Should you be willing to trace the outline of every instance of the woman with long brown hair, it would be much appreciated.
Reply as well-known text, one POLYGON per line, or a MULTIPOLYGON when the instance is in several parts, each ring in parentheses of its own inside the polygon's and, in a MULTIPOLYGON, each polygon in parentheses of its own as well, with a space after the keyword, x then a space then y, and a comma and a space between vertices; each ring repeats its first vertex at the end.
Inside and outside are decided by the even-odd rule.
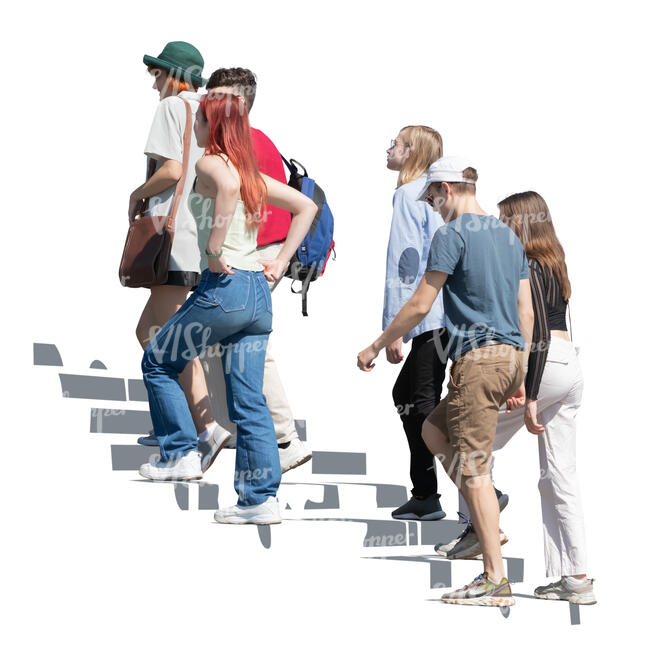
MULTIPOLYGON (((535 596, 547 599, 560 599, 579 604, 594 604, 593 580, 587 578, 584 525, 576 466, 576 415, 580 406, 583 388, 583 377, 576 349, 567 333, 566 314, 571 291, 563 247, 558 240, 547 204, 537 192, 529 191, 511 195, 499 203, 500 217, 520 239, 528 256, 530 281, 535 317, 534 329, 525 383, 507 402, 505 409, 500 413, 493 447, 495 451, 502 448, 523 425, 538 438, 540 469, 539 489, 541 498, 546 570, 547 577, 560 576, 560 580, 535 589, 535 596)), ((476 533, 470 529, 465 536, 465 542, 476 533)))
MULTIPOLYGON (((225 378, 229 416, 237 428, 235 488, 240 498, 234 507, 217 510, 214 518, 221 523, 279 524, 281 517, 276 495, 281 475, 278 448, 272 419, 263 394, 263 378, 265 354, 272 323, 272 304, 268 282, 280 278, 318 211, 316 205, 300 192, 259 173, 253 153, 247 110, 243 99, 231 94, 209 94, 202 96, 194 128, 198 144, 207 151, 196 165, 196 192, 203 197, 203 208, 195 211, 195 219, 202 214, 210 215, 211 228, 200 228, 199 235, 202 275, 198 288, 156 335, 144 351, 142 367, 155 434, 160 446, 160 461, 143 464, 139 474, 153 480, 189 480, 202 477, 201 459, 197 447, 197 438, 188 404, 179 381, 179 375, 188 364, 218 343, 225 378), (274 260, 259 263, 256 243, 261 211, 267 202, 293 212, 291 226, 283 246, 274 260)), ((221 436, 216 447, 223 445, 227 439, 221 436)))

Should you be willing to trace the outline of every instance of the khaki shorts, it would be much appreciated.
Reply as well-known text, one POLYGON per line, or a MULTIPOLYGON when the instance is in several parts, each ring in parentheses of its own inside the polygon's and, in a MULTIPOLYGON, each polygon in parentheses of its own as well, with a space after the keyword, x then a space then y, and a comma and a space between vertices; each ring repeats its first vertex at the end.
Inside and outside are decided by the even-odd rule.
POLYGON ((457 473, 467 476, 481 476, 489 473, 491 469, 492 447, 496 430, 499 408, 524 382, 524 352, 506 344, 497 344, 472 349, 454 361, 451 367, 447 395, 429 415, 426 419, 441 431, 448 439, 455 452, 449 472, 452 476, 457 473))

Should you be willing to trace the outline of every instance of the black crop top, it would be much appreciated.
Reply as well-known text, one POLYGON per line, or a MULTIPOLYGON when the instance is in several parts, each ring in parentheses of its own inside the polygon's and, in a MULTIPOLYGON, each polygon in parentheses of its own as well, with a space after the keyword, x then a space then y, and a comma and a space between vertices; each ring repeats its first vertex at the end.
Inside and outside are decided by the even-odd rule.
POLYGON ((525 383, 526 397, 533 400, 537 399, 539 389, 548 353, 551 335, 550 330, 567 330, 566 323, 566 315, 567 303, 564 301, 559 283, 550 270, 533 258, 529 258, 529 276, 535 319, 527 373, 525 383))

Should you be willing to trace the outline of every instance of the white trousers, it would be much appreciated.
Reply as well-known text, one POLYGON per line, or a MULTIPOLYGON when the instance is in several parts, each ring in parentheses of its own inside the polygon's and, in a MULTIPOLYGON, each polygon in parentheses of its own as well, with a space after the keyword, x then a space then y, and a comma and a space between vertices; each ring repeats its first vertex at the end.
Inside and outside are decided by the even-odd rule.
MULTIPOLYGON (((269 339, 265 359, 263 391, 273 422, 278 444, 286 443, 299 438, 295 426, 294 417, 281 381, 275 360, 271 353, 271 343, 269 339)), ((227 407, 225 383, 221 361, 214 348, 210 348, 202 363, 211 404, 216 422, 236 436, 236 426, 230 420, 227 407)), ((282 244, 271 244, 258 249, 259 258, 263 260, 275 259, 282 244)), ((274 288, 279 283, 269 283, 270 288, 274 288)))
MULTIPOLYGON (((572 342, 553 336, 551 341, 538 396, 538 420, 545 428, 545 432, 538 436, 540 475, 538 486, 541 498, 546 576, 566 576, 587 573, 586 547, 583 515, 576 466, 576 415, 581 402, 583 387, 583 377, 576 349, 572 342)), ((524 408, 506 414, 504 405, 500 412, 492 451, 498 452, 524 425, 524 408)), ((468 509, 461 496, 460 509, 465 515, 468 509)), ((530 435, 524 427, 526 435, 530 435)))

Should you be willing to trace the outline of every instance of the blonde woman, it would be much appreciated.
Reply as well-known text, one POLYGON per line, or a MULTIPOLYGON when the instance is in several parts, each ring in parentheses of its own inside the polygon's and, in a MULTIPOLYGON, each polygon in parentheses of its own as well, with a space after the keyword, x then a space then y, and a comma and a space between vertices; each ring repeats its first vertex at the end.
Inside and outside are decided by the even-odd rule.
MULTIPOLYGON (((411 499, 391 513, 395 519, 436 520, 445 517, 445 513, 440 506, 435 461, 421 438, 422 423, 440 400, 446 365, 447 335, 445 331, 442 298, 438 297, 428 315, 412 330, 386 348, 386 355, 389 363, 398 364, 404 359, 402 351, 403 344, 412 341, 410 350, 393 388, 393 400, 403 425, 410 451, 410 475, 413 486, 411 499)), ((424 274, 431 241, 435 232, 444 223, 441 217, 429 204, 418 200, 426 185, 426 173, 430 165, 442 156, 442 138, 438 132, 428 126, 407 126, 400 130, 387 152, 387 169, 399 172, 397 187, 393 199, 393 214, 387 254, 385 294, 382 326, 385 330, 406 302, 411 298, 424 274)))

